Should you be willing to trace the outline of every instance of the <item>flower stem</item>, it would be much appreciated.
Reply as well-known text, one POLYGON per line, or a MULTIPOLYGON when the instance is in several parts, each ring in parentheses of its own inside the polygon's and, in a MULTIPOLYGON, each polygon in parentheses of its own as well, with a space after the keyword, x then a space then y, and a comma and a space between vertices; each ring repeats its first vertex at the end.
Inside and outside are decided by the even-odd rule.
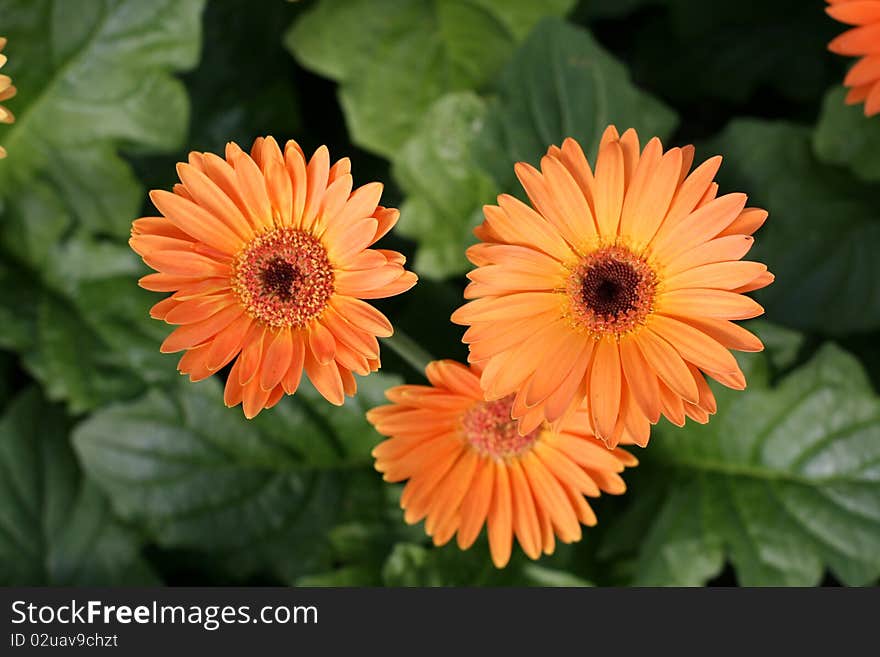
POLYGON ((390 337, 384 340, 392 350, 414 369, 424 376, 426 366, 431 361, 435 359, 417 343, 405 333, 396 327, 394 334, 390 337))

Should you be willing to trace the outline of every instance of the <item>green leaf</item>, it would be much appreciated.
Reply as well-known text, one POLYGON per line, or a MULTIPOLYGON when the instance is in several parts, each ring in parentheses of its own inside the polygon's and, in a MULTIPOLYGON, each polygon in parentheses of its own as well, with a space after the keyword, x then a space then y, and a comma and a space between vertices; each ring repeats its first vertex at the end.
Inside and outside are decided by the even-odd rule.
POLYGON ((424 586, 438 587, 443 586, 463 586, 508 585, 518 581, 521 574, 522 561, 517 554, 508 567, 502 570, 496 569, 489 559, 485 541, 481 540, 478 544, 467 551, 462 551, 453 543, 440 548, 429 547, 413 542, 401 542, 393 547, 382 569, 382 579, 385 586, 409 587, 424 586))
POLYGON ((14 263, 0 259, 0 288, 4 289, 0 305, 0 325, 3 329, 0 333, 0 348, 22 350, 32 345, 36 322, 37 308, 32 299, 42 292, 27 271, 22 270, 14 263))
POLYGON ((301 577, 295 581, 296 586, 307 587, 356 587, 375 586, 379 585, 371 568, 348 566, 331 571, 301 577))
POLYGON ((109 401, 134 397, 152 383, 168 382, 177 378, 175 367, 177 356, 159 353, 158 346, 171 328, 149 318, 149 308, 156 300, 156 296, 132 284, 145 268, 128 247, 105 241, 100 242, 81 237, 71 239, 57 246, 42 273, 46 285, 31 302, 39 301, 32 337, 34 341, 24 355, 24 361, 32 373, 45 384, 47 394, 51 400, 67 400, 72 412, 86 411, 109 401))
POLYGON ((303 66, 340 83, 339 93, 352 139, 356 144, 382 155, 391 156, 416 129, 422 116, 431 104, 446 92, 479 88, 489 80, 512 52, 515 45, 543 15, 563 15, 573 6, 573 0, 551 0, 537 4, 526 0, 322 0, 292 26, 285 39, 286 45, 303 66))
POLYGON ((880 181, 880 122, 865 116, 863 105, 845 105, 846 89, 836 88, 829 91, 824 100, 821 113, 813 138, 813 146, 819 159, 827 163, 849 167, 856 176, 867 181, 880 181))
POLYGON ((14 375, 17 363, 16 360, 11 353, 4 351, 0 351, 0 407, 5 407, 13 394, 16 393, 20 386, 14 375))
POLYGON ((154 390, 137 401, 99 410, 75 430, 74 442, 85 468, 108 494, 120 516, 142 526, 161 547, 197 550, 222 563, 232 576, 239 578, 270 570, 289 583, 306 574, 323 572, 330 566, 330 530, 357 506, 374 502, 368 490, 381 488, 381 480, 372 472, 369 450, 380 438, 365 421, 364 411, 377 403, 378 392, 396 381, 378 373, 359 382, 362 392, 341 408, 331 407, 312 387, 305 384, 297 394, 250 422, 244 419, 239 408, 225 409, 220 388, 213 380, 198 384, 181 383, 164 392, 154 390))
POLYGON ((67 442, 68 422, 58 407, 46 404, 35 389, 31 389, 21 394, 11 403, 0 421, 0 585, 104 586, 156 584, 155 578, 140 554, 140 543, 137 537, 114 518, 107 500, 95 485, 82 475, 67 442))
POLYGON ((105 241, 99 242, 82 237, 69 239, 56 247, 40 275, 17 263, 0 269, 0 280, 9 280, 9 291, 0 307, 0 317, 7 314, 10 318, 4 337, 5 344, 22 352, 24 364, 31 374, 44 383, 48 397, 55 401, 66 400, 72 413, 87 411, 109 401, 130 398, 144 391, 147 385, 172 381, 177 378, 175 367, 177 356, 161 354, 157 348, 171 328, 149 318, 149 308, 157 300, 154 295, 133 285, 136 278, 143 273, 143 266, 128 247, 105 241))
POLYGON ((430 568, 432 551, 420 545, 403 543, 395 546, 383 569, 383 580, 387 586, 411 587, 420 586, 440 586, 444 585, 444 580, 435 569, 430 568))
MULTIPOLYGON (((128 376, 146 384, 166 382, 177 376, 175 366, 178 356, 159 353, 158 346, 174 328, 149 318, 149 308, 158 301, 158 296, 135 285, 135 281, 146 272, 146 268, 128 247, 109 242, 99 242, 83 238, 68 241, 58 251, 55 265, 44 273, 52 288, 60 290, 63 297, 70 300, 76 311, 77 317, 83 328, 92 332, 108 354, 91 354, 96 363, 104 358, 115 362, 128 370, 128 376)), ((120 395, 106 398, 119 399, 120 395)))
POLYGON ((764 352, 769 362, 775 369, 784 371, 796 364, 800 353, 805 343, 804 335, 795 331, 774 324, 762 319, 755 319, 743 324, 744 327, 758 336, 764 345, 764 352))
POLYGON ((395 161, 393 173, 406 197, 400 211, 405 219, 398 226, 398 232, 420 242, 413 267, 419 273, 432 278, 443 278, 466 271, 470 266, 464 254, 465 249, 475 241, 471 232, 482 220, 481 205, 494 201, 497 191, 493 180, 475 164, 471 151, 472 144, 484 128, 486 117, 486 103, 473 93, 464 92, 446 95, 429 110, 416 134, 404 145, 395 161))
POLYGON ((156 299, 133 285, 144 269, 124 243, 143 202, 143 191, 130 166, 119 155, 120 148, 151 152, 171 149, 182 143, 188 120, 188 101, 184 87, 171 73, 193 66, 199 53, 202 0, 162 0, 146 3, 135 0, 104 0, 92 2, 0 0, 9 59, 7 68, 20 92, 10 103, 18 118, 0 137, 9 154, 0 170, 0 247, 5 263, 0 276, 15 288, 0 301, 0 317, 13 316, 4 344, 19 350, 29 371, 46 385, 52 399, 67 399, 73 412, 88 410, 107 400, 125 398, 142 391, 145 384, 173 376, 172 360, 158 355, 157 347, 166 330, 148 319, 147 310, 156 299))
POLYGON ((750 204, 768 209, 771 217, 757 235, 755 246, 749 257, 767 264, 776 277, 776 282, 756 295, 767 308, 767 319, 799 329, 837 335, 871 330, 880 326, 880 272, 880 211, 875 190, 855 180, 839 169, 819 163, 812 153, 809 130, 791 124, 753 120, 736 120, 708 147, 709 152, 723 154, 725 158, 719 176, 723 191, 740 191, 750 194, 750 204))
MULTIPOLYGON (((0 5, 4 21, 4 33, 8 38, 8 70, 20 91, 14 102, 17 121, 4 135, 4 144, 9 152, 8 166, 0 167, 0 195, 15 189, 41 173, 66 177, 64 154, 74 154, 97 166, 112 154, 104 150, 107 143, 130 145, 153 150, 173 148, 183 139, 189 105, 183 85, 168 73, 195 65, 199 50, 199 21, 204 0, 162 0, 146 3, 135 0, 105 0, 94 2, 64 2, 49 0, 4 0, 0 5), (51 47, 51 56, 46 56, 46 47, 51 47)), ((90 178, 88 169, 77 172, 89 186, 80 193, 104 192, 104 181, 100 177, 90 178)))
POLYGON ((140 391, 143 382, 128 370, 109 353, 107 346, 80 318, 74 309, 62 299, 46 293, 40 304, 35 336, 39 349, 26 353, 24 361, 29 370, 38 378, 45 383, 46 393, 51 400, 67 400, 72 413, 77 413, 91 409, 108 400, 129 397, 140 391))
POLYGON ((571 573, 553 566, 562 561, 556 556, 539 565, 516 553, 508 566, 500 570, 492 565, 485 542, 481 540, 475 547, 463 552, 453 543, 440 548, 428 547, 412 542, 402 542, 395 545, 389 554, 382 570, 382 581, 387 586, 415 587, 420 586, 534 586, 571 587, 592 586, 589 582, 571 573))
POLYGON ((570 573, 535 564, 528 564, 523 567, 523 573, 529 585, 533 586, 552 587, 587 587, 592 585, 591 583, 570 573))
POLYGON ((870 584, 880 575, 880 401, 873 393, 858 360, 829 344, 807 364, 791 373, 773 390, 754 377, 745 393, 719 392, 719 413, 706 425, 689 424, 682 429, 661 425, 642 466, 656 473, 654 485, 630 493, 656 499, 660 509, 642 518, 648 522, 638 550, 637 585, 700 585, 719 573, 726 557, 733 563, 740 585, 817 585, 828 567, 840 581, 852 585, 870 584))
POLYGON ((588 31, 559 20, 545 19, 534 31, 508 64, 498 79, 497 94, 490 107, 485 139, 481 146, 480 160, 499 184, 500 189, 509 192, 519 187, 513 171, 514 162, 524 161, 537 165, 550 144, 560 144, 567 136, 577 139, 587 154, 595 154, 602 134, 609 124, 615 124, 621 131, 635 127, 644 143, 655 135, 665 140, 678 123, 675 113, 653 97, 639 90, 631 81, 627 68, 600 46, 588 31))
MULTIPOLYGON (((227 142, 232 141, 247 149, 257 136, 274 135, 282 144, 289 138, 295 138, 308 150, 310 136, 300 132, 300 112, 295 87, 290 78, 291 58, 282 43, 282 36, 301 4, 286 2, 251 2, 247 0, 224 0, 207 3, 202 21, 203 45, 199 67, 183 76, 191 104, 189 132, 184 146, 164 156, 140 155, 130 158, 145 187, 169 189, 177 182, 176 162, 186 161, 189 151, 223 153, 227 142)), ((315 139, 330 140, 327 136, 313 135, 315 139)))

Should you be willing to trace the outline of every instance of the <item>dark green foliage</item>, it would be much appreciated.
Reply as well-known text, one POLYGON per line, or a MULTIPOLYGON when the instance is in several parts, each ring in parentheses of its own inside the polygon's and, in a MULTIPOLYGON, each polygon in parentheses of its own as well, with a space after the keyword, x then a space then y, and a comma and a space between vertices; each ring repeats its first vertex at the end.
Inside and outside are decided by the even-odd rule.
POLYGON ((876 583, 880 574, 880 285, 880 119, 843 105, 842 79, 848 62, 826 52, 827 41, 845 28, 825 16, 821 0, 751 0, 725 3, 700 0, 315 0, 304 2, 221 0, 0 0, 0 26, 18 96, 4 102, 18 117, 0 136, 10 155, 0 166, 0 584, 260 584, 409 586, 486 585, 815 585, 828 579, 853 586, 876 583), (512 169, 517 160, 537 163, 549 145, 576 136, 591 158, 608 123, 678 146, 696 139, 698 160, 722 153, 721 191, 743 191, 771 214, 752 255, 776 272, 776 283, 756 296, 767 308, 767 319, 751 323, 768 351, 740 359, 750 381, 744 393, 717 389, 719 412, 707 425, 657 426, 624 495, 595 501, 599 525, 535 564, 516 551, 504 572, 492 567, 484 535, 470 551, 432 547, 421 526, 406 526, 399 507, 400 485, 386 484, 373 469, 369 450, 381 439, 363 418, 388 386, 422 377, 385 346, 382 373, 360 380, 360 393, 338 410, 308 386, 251 422, 222 404, 221 381, 190 384, 175 373, 176 358, 157 351, 170 327, 148 318, 149 307, 161 298, 135 285, 147 270, 126 245, 132 219, 153 212, 145 192, 175 183, 174 165, 191 150, 221 151, 228 140, 246 147, 259 134, 296 139, 308 150, 327 142, 334 157, 351 156, 355 182, 384 181, 383 204, 401 207, 402 221, 384 245, 403 251, 422 279, 414 291, 376 305, 433 357, 466 359, 461 328, 447 321, 461 300, 472 229, 499 192, 522 195, 512 169))

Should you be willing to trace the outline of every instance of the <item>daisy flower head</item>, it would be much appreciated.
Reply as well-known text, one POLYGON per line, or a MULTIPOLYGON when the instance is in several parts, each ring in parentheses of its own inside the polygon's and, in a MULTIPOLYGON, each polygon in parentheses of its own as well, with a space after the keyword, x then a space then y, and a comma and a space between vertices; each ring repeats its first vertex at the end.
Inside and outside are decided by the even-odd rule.
MULTIPOLYGON (((17 92, 16 87, 12 85, 12 81, 10 77, 6 75, 0 74, 0 102, 7 100, 15 96, 17 92)), ((12 112, 1 104, 0 106, 0 123, 5 124, 10 124, 14 122, 15 118, 12 112)), ((0 69, 7 63, 7 57, 2 52, 6 45, 7 41, 6 37, 0 37, 0 69)), ((0 159, 5 158, 7 154, 6 150, 0 145, 0 159)))
POLYGON ((470 348, 469 362, 482 364, 481 385, 490 401, 514 395, 512 413, 524 435, 547 421, 553 423, 586 409, 587 430, 613 447, 624 437, 641 445, 647 444, 651 426, 663 415, 680 426, 687 417, 705 423, 717 407, 704 373, 732 388, 744 389, 746 380, 730 350, 760 351, 763 343, 732 321, 760 316, 764 309, 742 293, 767 286, 774 279, 763 263, 740 261, 754 243, 752 235, 768 217, 766 211, 745 207, 746 195, 737 193, 717 196, 718 186, 713 180, 722 158, 713 157, 691 171, 694 147, 664 149, 658 139, 651 139, 642 150, 635 130, 620 135, 612 125, 604 132, 594 171, 575 139, 550 147, 538 170, 522 162, 514 167, 533 207, 506 194, 484 209, 485 222, 474 231, 481 242, 468 249, 468 257, 477 268, 468 275, 467 303, 452 315, 453 322, 469 326, 463 338, 470 348))
POLYGON ((610 451, 584 429, 583 411, 571 415, 554 430, 546 423, 521 435, 511 417, 512 395, 486 402, 480 384, 480 366, 446 360, 430 362, 425 371, 431 385, 401 385, 385 392, 391 404, 372 409, 366 416, 378 431, 389 438, 374 448, 375 468, 390 482, 407 481, 400 500, 406 522, 413 524, 425 519, 425 529, 436 545, 444 545, 456 534, 458 547, 468 550, 486 525, 492 561, 500 569, 509 562, 514 536, 527 556, 534 559, 554 551, 556 538, 566 543, 581 540, 581 525, 596 525, 596 517, 584 496, 597 497, 602 492, 621 495, 626 487, 620 474, 626 466, 635 466, 638 460, 620 447, 610 451))
POLYGON ((865 102, 864 112, 867 117, 880 113, 880 0, 827 0, 830 6, 826 8, 826 12, 837 21, 853 27, 831 41, 828 47, 831 52, 841 55, 859 57, 859 61, 852 67, 845 78, 844 84, 851 89, 846 97, 846 103, 851 105, 865 102))
POLYGON ((298 144, 289 140, 282 151, 273 137, 257 138, 249 155, 230 142, 224 156, 194 152, 177 169, 181 181, 172 192, 154 191, 149 195, 162 216, 140 218, 133 223, 130 245, 156 273, 141 278, 140 285, 148 290, 174 293, 152 307, 150 316, 178 326, 161 345, 162 353, 185 352, 177 368, 195 382, 207 378, 232 361, 225 389, 225 402, 229 407, 241 403, 248 419, 277 403, 284 393, 294 394, 304 373, 325 399, 338 406, 357 389, 353 374, 366 375, 380 367, 379 338, 394 333, 388 318, 363 300, 398 295, 416 284, 416 276, 403 268, 405 257, 394 251, 369 248, 397 223, 399 211, 378 205, 383 185, 372 182, 354 190, 348 157, 331 164, 328 150, 323 145, 307 160, 298 144))

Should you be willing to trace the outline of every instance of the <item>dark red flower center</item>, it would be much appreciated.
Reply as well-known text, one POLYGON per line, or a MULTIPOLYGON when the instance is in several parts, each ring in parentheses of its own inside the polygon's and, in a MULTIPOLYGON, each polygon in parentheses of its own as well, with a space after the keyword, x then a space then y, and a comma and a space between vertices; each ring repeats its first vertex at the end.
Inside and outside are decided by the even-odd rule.
POLYGON ((280 257, 274 257, 266 266, 260 274, 264 294, 273 295, 282 301, 289 301, 295 294, 297 289, 301 286, 304 279, 302 272, 293 264, 280 257))
POLYGON ((587 256, 573 272, 569 280, 568 288, 573 316, 577 324, 600 336, 608 333, 621 334, 631 331, 643 323, 652 310, 657 279, 655 274, 646 262, 623 247, 613 246, 600 249, 587 256))
POLYGON ((254 318, 272 327, 289 327, 300 328, 322 313, 334 291, 334 273, 325 248, 318 239, 302 231, 286 228, 267 233, 257 238, 237 256, 234 266, 233 287, 247 311, 254 318))
POLYGON ((598 262, 587 270, 581 283, 581 294, 583 302, 596 313, 608 317, 614 317, 628 312, 635 308, 639 300, 638 289, 641 278, 639 274, 629 263, 613 259, 598 262))

